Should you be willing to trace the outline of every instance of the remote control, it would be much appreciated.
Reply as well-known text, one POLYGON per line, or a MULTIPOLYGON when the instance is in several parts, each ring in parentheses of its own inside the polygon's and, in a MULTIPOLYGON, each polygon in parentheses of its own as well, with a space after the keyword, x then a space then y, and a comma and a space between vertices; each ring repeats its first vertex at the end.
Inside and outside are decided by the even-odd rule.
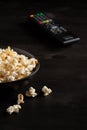
POLYGON ((47 15, 43 12, 39 12, 32 14, 28 14, 28 20, 29 20, 36 24, 41 28, 45 30, 49 35, 56 39, 59 43, 63 44, 67 44, 75 42, 80 40, 80 38, 75 34, 69 31, 62 26, 58 24, 55 23, 53 19, 48 17, 48 15, 47 15))

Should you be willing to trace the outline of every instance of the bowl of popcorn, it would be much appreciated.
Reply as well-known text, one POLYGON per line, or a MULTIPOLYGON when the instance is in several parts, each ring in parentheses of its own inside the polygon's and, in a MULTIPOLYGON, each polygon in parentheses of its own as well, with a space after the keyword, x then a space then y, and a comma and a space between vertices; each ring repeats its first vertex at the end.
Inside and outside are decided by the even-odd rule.
POLYGON ((38 59, 33 56, 33 55, 26 51, 18 48, 12 48, 9 46, 6 48, 0 48, 0 86, 4 87, 4 86, 8 87, 6 86, 11 86, 11 88, 13 88, 17 89, 18 85, 20 88, 20 82, 23 87, 23 83, 24 83, 30 79, 30 77, 34 76, 39 69, 40 67, 40 62, 39 64, 38 59))

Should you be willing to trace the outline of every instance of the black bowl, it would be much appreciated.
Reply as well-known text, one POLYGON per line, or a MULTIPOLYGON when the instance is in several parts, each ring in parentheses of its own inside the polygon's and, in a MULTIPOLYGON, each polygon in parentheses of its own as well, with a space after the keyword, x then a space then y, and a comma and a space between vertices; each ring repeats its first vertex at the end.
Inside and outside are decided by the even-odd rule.
MULTIPOLYGON (((4 82, 6 83, 2 82, 4 83, 0 83, 0 92, 3 91, 15 90, 19 90, 25 87, 26 87, 26 86, 33 76, 36 74, 40 67, 40 64, 39 61, 35 68, 29 76, 24 77, 24 78, 9 82, 4 82)), ((28 57, 29 58, 36 58, 37 59, 35 56, 24 50, 18 48, 14 48, 12 49, 18 53, 18 54, 22 54, 28 57)))

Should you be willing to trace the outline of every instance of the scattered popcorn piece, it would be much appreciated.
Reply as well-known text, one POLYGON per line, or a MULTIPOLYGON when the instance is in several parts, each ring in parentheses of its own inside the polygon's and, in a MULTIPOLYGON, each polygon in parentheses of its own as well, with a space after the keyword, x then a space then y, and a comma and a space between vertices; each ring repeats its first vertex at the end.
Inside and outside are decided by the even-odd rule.
POLYGON ((13 112, 18 113, 19 111, 20 108, 21 110, 21 106, 17 104, 17 105, 10 106, 5 110, 11 115, 13 112))
POLYGON ((43 93, 44 91, 44 96, 50 95, 49 94, 53 91, 51 89, 46 86, 43 86, 42 91, 43 93))
POLYGON ((14 112, 18 113, 20 111, 18 110, 22 108, 21 107, 18 103, 17 105, 13 105, 14 109, 14 112))
POLYGON ((23 94, 19 93, 18 96, 17 104, 25 103, 24 102, 24 98, 23 94))
POLYGON ((14 107, 13 106, 9 106, 6 110, 10 115, 14 112, 14 107))
POLYGON ((37 93, 35 92, 36 90, 32 87, 31 86, 27 92, 26 90, 26 96, 29 97, 33 97, 37 96, 37 93))

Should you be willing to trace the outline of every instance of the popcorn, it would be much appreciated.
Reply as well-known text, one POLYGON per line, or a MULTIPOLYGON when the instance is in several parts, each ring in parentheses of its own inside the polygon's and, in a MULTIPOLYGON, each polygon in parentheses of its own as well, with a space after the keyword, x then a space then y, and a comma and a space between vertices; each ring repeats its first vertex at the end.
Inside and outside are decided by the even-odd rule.
MULTIPOLYGON (((10 106, 5 110, 11 115, 13 113, 19 113, 19 111, 21 108, 20 104, 23 103, 24 103, 24 98, 23 94, 19 93, 18 96, 17 104, 12 106, 10 106)), ((32 87, 30 87, 28 91, 25 92, 27 93, 25 93, 27 97, 33 97, 37 96, 37 93, 35 92, 36 90, 32 87)), ((42 86, 44 87, 41 89, 44 94, 44 96, 46 96, 50 94, 51 92, 52 94, 52 90, 46 86, 42 86)))
POLYGON ((8 82, 17 80, 25 77, 31 74, 33 70, 36 66, 38 64, 38 60, 34 58, 29 58, 26 56, 22 54, 19 54, 8 46, 9 47, 5 49, 1 49, 0 47, 0 83, 4 82, 8 82))
POLYGON ((10 115, 14 112, 14 107, 13 106, 9 106, 6 110, 10 115))
POLYGON ((46 86, 43 86, 42 91, 43 93, 44 91, 44 96, 50 95, 49 94, 53 91, 51 89, 46 86))
POLYGON ((14 71, 13 73, 12 71, 12 76, 15 77, 19 76, 18 75, 18 73, 14 71))
POLYGON ((24 98, 23 94, 19 93, 18 96, 17 104, 25 103, 24 102, 24 98))
POLYGON ((27 92, 26 90, 26 96, 29 97, 33 97, 37 96, 37 93, 35 92, 36 90, 32 87, 31 86, 27 92))
POLYGON ((20 108, 21 110, 21 106, 17 104, 17 105, 10 106, 5 110, 11 115, 13 112, 18 113, 19 111, 20 108))
POLYGON ((30 64, 32 65, 28 65, 28 68, 31 72, 33 69, 34 65, 30 64))
POLYGON ((21 107, 18 103, 17 105, 13 105, 14 109, 14 112, 18 113, 20 111, 18 110, 22 108, 21 107))
POLYGON ((7 79, 9 81, 14 81, 15 79, 15 77, 13 76, 8 76, 7 79))
POLYGON ((33 65, 35 68, 35 66, 38 62, 38 60, 34 58, 31 58, 29 62, 30 62, 30 65, 33 65))

